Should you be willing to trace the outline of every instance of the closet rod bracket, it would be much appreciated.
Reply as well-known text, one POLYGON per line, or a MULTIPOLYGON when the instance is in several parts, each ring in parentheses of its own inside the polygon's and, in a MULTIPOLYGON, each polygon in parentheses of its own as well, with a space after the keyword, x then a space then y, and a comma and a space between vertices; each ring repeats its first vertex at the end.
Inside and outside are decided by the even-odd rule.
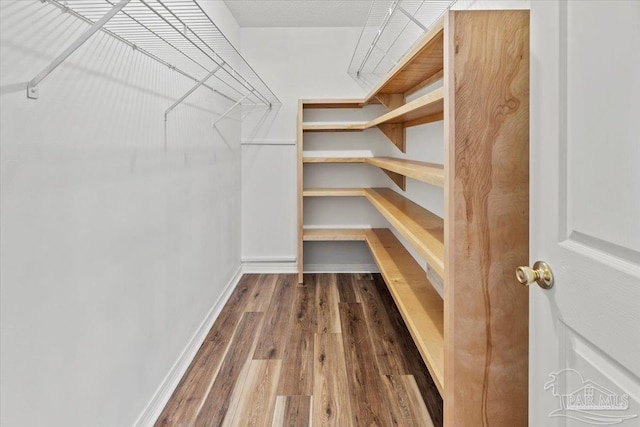
POLYGON ((27 97, 31 99, 38 99, 39 93, 37 86, 43 80, 88 40, 94 34, 98 31, 114 16, 128 4, 131 0, 121 0, 118 4, 114 5, 102 18, 97 21, 84 33, 69 46, 45 68, 28 83, 27 88, 27 97))
POLYGON ((223 63, 207 74, 204 78, 199 81, 188 91, 176 101, 166 110, 164 114, 164 119, 166 123, 168 118, 168 114, 181 103, 190 95, 201 86, 219 70, 220 70, 225 63, 223 60, 223 63))

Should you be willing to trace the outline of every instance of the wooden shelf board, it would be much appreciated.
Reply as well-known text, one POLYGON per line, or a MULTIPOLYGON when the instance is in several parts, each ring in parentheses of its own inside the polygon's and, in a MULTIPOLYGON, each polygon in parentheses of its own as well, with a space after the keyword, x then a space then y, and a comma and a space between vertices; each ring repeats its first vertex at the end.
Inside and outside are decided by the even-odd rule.
POLYGON ((444 187, 444 169, 443 165, 401 159, 390 157, 304 157, 302 162, 307 164, 312 163, 366 163, 388 171, 392 172, 440 187, 444 187))
POLYGON ((306 132, 330 132, 361 131, 381 125, 388 124, 401 124, 407 127, 413 126, 443 119, 444 103, 444 88, 442 87, 430 92, 383 115, 365 123, 303 123, 303 130, 306 132))
POLYGON ((443 219, 394 191, 387 188, 372 188, 364 190, 365 196, 369 201, 418 252, 440 277, 444 277, 444 223, 443 219))
POLYGON ((303 190, 303 197, 339 197, 360 196, 364 196, 365 190, 362 188, 311 188, 303 190))
POLYGON ((303 131, 308 132, 329 132, 362 131, 366 129, 367 123, 303 123, 303 131))
POLYGON ((414 92, 441 77, 444 66, 444 17, 435 22, 423 37, 400 61, 388 74, 386 78, 365 98, 367 102, 375 98, 377 94, 392 94, 401 93, 407 95, 414 92))
POLYGON ((371 102, 366 102, 365 99, 303 99, 302 104, 304 109, 314 109, 337 108, 361 108, 368 104, 380 103, 378 101, 372 98, 371 102))
POLYGON ((303 229, 303 241, 364 241, 366 236, 366 231, 370 229, 303 229))
POLYGON ((365 163, 365 158, 361 157, 303 157, 303 163, 365 163))
POLYGON ((416 125, 422 119, 431 118, 431 121, 440 120, 444 110, 444 88, 442 87, 428 93, 408 103, 373 120, 366 125, 366 128, 388 123, 394 124, 399 123, 405 125, 416 125))
POLYGON ((444 169, 443 165, 400 159, 389 157, 373 157, 369 158, 364 158, 364 162, 395 173, 440 187, 444 187, 444 169))

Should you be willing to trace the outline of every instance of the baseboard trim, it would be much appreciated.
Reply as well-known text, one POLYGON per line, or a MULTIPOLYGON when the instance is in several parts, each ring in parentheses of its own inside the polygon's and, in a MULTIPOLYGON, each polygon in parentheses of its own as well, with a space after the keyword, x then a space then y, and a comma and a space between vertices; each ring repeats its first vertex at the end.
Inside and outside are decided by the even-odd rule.
POLYGON ((379 271, 377 264, 304 264, 304 273, 378 273, 379 271))
POLYGON ((243 260, 242 267, 244 273, 261 273, 274 274, 278 273, 283 274, 290 274, 297 273, 297 262, 294 260, 282 260, 271 259, 259 260, 243 260))
POLYGON ((152 427, 161 413, 194 358, 196 354, 221 311, 239 282, 243 274, 243 269, 241 265, 226 286, 222 294, 208 313, 205 318, 160 385, 147 405, 133 425, 135 427, 152 427))

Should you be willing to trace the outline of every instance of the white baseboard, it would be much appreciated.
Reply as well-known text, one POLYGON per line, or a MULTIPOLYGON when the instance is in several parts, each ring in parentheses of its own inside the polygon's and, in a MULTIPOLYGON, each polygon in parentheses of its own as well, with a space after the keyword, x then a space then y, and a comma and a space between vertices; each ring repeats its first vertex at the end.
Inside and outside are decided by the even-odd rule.
POLYGON ((376 264, 304 264, 304 273, 378 273, 379 270, 376 264))
POLYGON ((195 356, 218 316, 242 277, 243 269, 241 265, 226 286, 222 294, 208 313, 187 345, 162 382, 145 408, 134 424, 133 427, 152 427, 161 413, 195 356))
POLYGON ((295 258, 259 258, 251 259, 243 258, 242 265, 243 273, 269 273, 274 274, 278 273, 283 274, 288 274, 297 273, 297 263, 295 258))

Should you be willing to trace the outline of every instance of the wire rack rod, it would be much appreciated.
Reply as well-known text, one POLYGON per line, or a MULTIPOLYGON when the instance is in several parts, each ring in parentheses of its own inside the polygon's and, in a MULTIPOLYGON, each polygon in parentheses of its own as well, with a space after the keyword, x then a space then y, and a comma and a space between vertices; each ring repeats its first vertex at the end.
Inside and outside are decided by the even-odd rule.
POLYGON ((349 74, 369 85, 375 84, 379 80, 385 76, 402 57, 420 38, 457 0, 373 0, 366 23, 363 27, 348 69, 349 74))
MULTIPOLYGON (((104 23, 100 30, 126 44, 135 50, 179 73, 197 83, 203 81, 207 75, 218 67, 220 72, 212 75, 228 89, 240 97, 247 95, 258 102, 270 106, 281 103, 276 96, 235 48, 195 0, 131 0, 104 23)), ((97 22, 118 4, 118 0, 41 0, 42 2, 57 6, 61 10, 91 25, 97 22)), ((203 83, 203 86, 235 102, 238 99, 203 83)))

